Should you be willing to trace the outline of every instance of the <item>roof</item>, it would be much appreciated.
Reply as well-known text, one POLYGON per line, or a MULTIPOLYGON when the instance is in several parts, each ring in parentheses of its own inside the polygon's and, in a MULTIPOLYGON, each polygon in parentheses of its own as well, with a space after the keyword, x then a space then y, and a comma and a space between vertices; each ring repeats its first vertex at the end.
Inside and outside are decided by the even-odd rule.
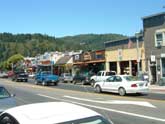
POLYGON ((148 16, 142 17, 142 20, 156 16, 165 15, 165 12, 160 12, 162 13, 153 14, 148 16))
MULTIPOLYGON (((137 37, 135 36, 132 36, 124 38, 121 39, 108 41, 104 42, 104 44, 112 42, 117 42, 125 40, 134 39, 137 37)), ((143 37, 143 36, 142 32, 140 35, 139 33, 139 37, 143 37)))
POLYGON ((101 115, 89 109, 81 106, 69 103, 63 102, 47 102, 45 103, 38 103, 26 105, 20 106, 6 110, 6 112, 13 116, 18 120, 20 124, 49 124, 60 123, 68 121, 90 117, 101 115))
POLYGON ((65 64, 69 61, 72 56, 67 55, 63 57, 62 57, 58 60, 57 61, 55 64, 58 65, 65 64))

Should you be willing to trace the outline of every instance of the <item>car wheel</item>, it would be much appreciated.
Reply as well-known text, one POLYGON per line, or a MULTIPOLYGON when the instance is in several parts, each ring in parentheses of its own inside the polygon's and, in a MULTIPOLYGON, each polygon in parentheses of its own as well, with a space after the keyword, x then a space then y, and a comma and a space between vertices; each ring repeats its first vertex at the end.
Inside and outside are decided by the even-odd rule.
POLYGON ((102 91, 101 87, 98 85, 95 87, 95 91, 98 93, 101 93, 102 91))
POLYGON ((95 83, 95 80, 91 80, 91 86, 93 87, 95 83))
POLYGON ((57 86, 59 84, 56 82, 55 81, 54 86, 57 86))
POLYGON ((125 89, 123 88, 119 88, 118 92, 120 96, 124 96, 126 93, 125 89))
POLYGON ((48 84, 44 81, 42 81, 42 85, 45 86, 48 84))

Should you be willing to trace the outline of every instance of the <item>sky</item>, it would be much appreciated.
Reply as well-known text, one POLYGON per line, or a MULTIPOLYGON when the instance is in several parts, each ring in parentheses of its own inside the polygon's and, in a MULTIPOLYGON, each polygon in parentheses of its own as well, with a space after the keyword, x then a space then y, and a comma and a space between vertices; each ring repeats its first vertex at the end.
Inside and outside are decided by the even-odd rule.
POLYGON ((92 33, 93 34, 101 34, 114 33, 121 34, 129 36, 133 36, 137 32, 143 29, 142 21, 142 17, 162 12, 165 12, 165 0, 0 0, 0 33, 7 32, 15 34, 28 33, 39 33, 57 37, 71 36, 75 35, 92 33))

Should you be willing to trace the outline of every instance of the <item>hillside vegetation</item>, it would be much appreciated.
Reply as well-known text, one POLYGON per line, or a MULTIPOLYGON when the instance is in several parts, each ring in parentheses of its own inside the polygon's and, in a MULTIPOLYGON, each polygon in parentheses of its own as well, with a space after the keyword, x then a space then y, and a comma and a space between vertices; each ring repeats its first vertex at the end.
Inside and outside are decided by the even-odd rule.
POLYGON ((47 51, 70 51, 75 50, 73 51, 80 50, 91 50, 104 49, 104 42, 107 41, 115 40, 120 39, 125 37, 127 37, 119 34, 87 34, 72 36, 68 36, 60 38, 56 38, 51 36, 40 34, 18 34, 4 33, 0 33, 0 60, 1 62, 7 59, 11 56, 18 53, 24 56, 35 56, 38 54, 42 54, 47 51))

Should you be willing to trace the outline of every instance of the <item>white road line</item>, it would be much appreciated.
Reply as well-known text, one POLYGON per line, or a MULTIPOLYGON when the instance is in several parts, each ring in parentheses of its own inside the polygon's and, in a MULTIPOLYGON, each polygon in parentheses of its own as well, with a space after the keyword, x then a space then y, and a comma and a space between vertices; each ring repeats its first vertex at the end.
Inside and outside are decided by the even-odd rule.
POLYGON ((48 98, 61 101, 71 102, 72 103, 81 105, 94 108, 99 109, 106 110, 104 111, 109 111, 113 112, 127 115, 132 116, 143 118, 157 121, 165 122, 165 119, 158 118, 149 116, 141 115, 133 113, 122 111, 117 110, 113 109, 111 109, 103 107, 91 105, 86 104, 72 101, 64 99, 56 98, 49 96, 41 94, 37 94, 37 95, 48 98))
POLYGON ((92 102, 96 103, 109 104, 127 104, 128 105, 129 104, 141 106, 147 107, 156 108, 155 106, 148 102, 138 101, 127 101, 123 100, 125 101, 121 100, 115 100, 101 101, 88 99, 80 98, 69 96, 63 96, 67 98, 74 99, 84 101, 92 102))

